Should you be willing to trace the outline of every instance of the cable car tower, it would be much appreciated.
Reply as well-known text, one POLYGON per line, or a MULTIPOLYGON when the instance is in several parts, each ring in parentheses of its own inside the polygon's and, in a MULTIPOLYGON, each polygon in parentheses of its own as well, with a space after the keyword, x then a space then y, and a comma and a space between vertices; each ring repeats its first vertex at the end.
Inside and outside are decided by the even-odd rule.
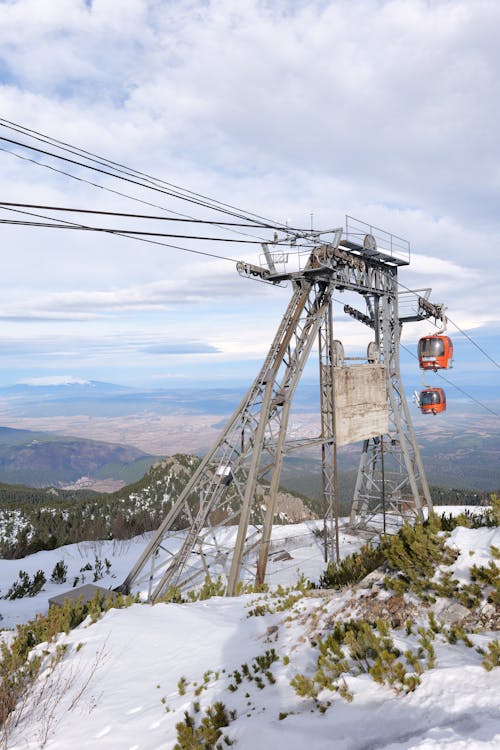
POLYGON ((399 358, 399 342, 403 322, 430 318, 441 319, 443 307, 429 302, 427 289, 412 310, 402 316, 399 309, 398 269, 409 264, 409 245, 404 240, 348 217, 345 229, 332 230, 328 242, 312 231, 288 239, 289 248, 263 246, 263 266, 238 262, 238 273, 272 284, 292 283, 292 295, 260 372, 216 441, 199 466, 122 585, 121 591, 147 590, 148 600, 155 602, 173 585, 186 589, 202 581, 206 573, 227 580, 226 594, 235 595, 240 580, 264 581, 283 459, 291 449, 321 446, 326 558, 333 559, 338 550, 336 449, 341 444, 363 440, 349 528, 373 534, 375 521, 381 517, 395 524, 408 517, 423 517, 423 506, 433 507, 401 380, 399 358), (315 342, 319 349, 321 434, 301 440, 287 441, 287 430, 294 393, 315 342), (344 365, 341 343, 334 338, 332 293, 345 290, 357 293, 366 301, 366 313, 348 306, 343 310, 372 329, 374 338, 364 365, 344 365), (309 245, 307 253, 291 253, 296 240, 309 245), (298 267, 289 270, 292 254, 298 267))

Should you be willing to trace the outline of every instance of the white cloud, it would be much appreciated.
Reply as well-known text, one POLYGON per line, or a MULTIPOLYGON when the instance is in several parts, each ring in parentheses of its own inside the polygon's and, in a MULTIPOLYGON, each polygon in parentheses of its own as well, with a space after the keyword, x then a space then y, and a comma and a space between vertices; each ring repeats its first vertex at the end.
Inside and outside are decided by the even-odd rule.
MULTIPOLYGON (((69 0, 16 0, 0 4, 0 115, 208 195, 285 222, 307 225, 313 212, 315 227, 330 227, 342 223, 344 212, 358 216, 412 240, 412 265, 400 272, 400 280, 409 287, 432 286, 434 300, 445 303, 459 325, 484 329, 500 320, 494 254, 500 240, 498 212, 500 147, 497 136, 500 117, 498 29, 500 6, 490 0, 438 0, 432 3, 416 0, 289 2, 166 0, 96 0, 91 4, 69 0)), ((157 338, 164 332, 221 349, 221 356, 257 356, 267 347, 290 293, 239 279, 232 265, 118 238, 45 230, 2 228, 3 259, 0 313, 14 328, 19 341, 37 339, 33 327, 48 340, 82 341, 88 334, 104 344, 150 330, 157 338)), ((150 212, 155 210, 0 152, 0 196, 5 200, 150 212)), ((118 190, 190 215, 199 215, 200 208, 124 184, 112 185, 118 190)), ((219 254, 258 261, 259 246, 173 241, 219 254)), ((109 186, 111 180, 79 169, 78 176, 109 186)), ((353 342, 363 338, 353 326, 342 329, 353 342)))

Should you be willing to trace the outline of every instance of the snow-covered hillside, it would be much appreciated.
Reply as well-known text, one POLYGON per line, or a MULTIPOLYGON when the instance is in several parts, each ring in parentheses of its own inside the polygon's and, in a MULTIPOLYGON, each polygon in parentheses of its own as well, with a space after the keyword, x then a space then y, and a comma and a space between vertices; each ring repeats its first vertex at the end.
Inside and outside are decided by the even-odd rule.
MULTIPOLYGON (((94 582, 104 588, 115 588, 123 581, 151 537, 150 533, 128 540, 87 542, 63 546, 54 550, 39 552, 21 559, 11 560, 0 559, 0 597, 4 597, 21 570, 27 572, 31 579, 39 569, 44 572, 47 582, 40 593, 35 596, 11 600, 0 598, 0 613, 3 617, 0 627, 11 628, 32 618, 38 613, 47 611, 49 599, 71 588, 76 579, 76 586, 94 582), (55 566, 62 561, 67 568, 66 583, 52 583, 50 579, 55 566), (102 578, 95 576, 97 563, 102 578), (106 561, 112 564, 107 571, 106 561)), ((323 540, 314 532, 322 528, 321 521, 312 521, 300 524, 274 526, 268 566, 267 579, 271 585, 293 585, 301 574, 312 581, 317 581, 325 566, 323 555, 323 540)), ((360 548, 364 540, 341 532, 340 539, 340 549, 342 558, 360 548)), ((226 544, 234 544, 237 526, 222 531, 227 537, 226 544)), ((183 536, 182 532, 172 534, 172 545, 180 544, 183 536)))
MULTIPOLYGON (((476 612, 475 630, 463 639, 460 630, 466 608, 462 613, 440 597, 430 606, 412 593, 396 596, 382 587, 377 577, 340 592, 332 590, 284 591, 178 604, 135 604, 125 609, 111 609, 92 625, 89 618, 53 643, 37 645, 33 653, 42 657, 42 669, 26 700, 20 703, 3 746, 9 750, 169 750, 175 747, 183 730, 191 744, 179 744, 180 749, 205 747, 196 737, 204 718, 206 727, 213 723, 207 717, 225 717, 218 743, 207 747, 236 747, 238 750, 492 750, 500 747, 500 668, 488 670, 482 664, 489 645, 499 634, 485 628, 485 621, 476 612), (323 674, 338 674, 329 686, 317 688, 315 697, 304 695, 300 680, 314 682, 323 644, 335 633, 336 624, 369 617, 369 612, 390 618, 387 635, 401 661, 412 658, 421 682, 413 692, 395 679, 392 685, 377 683, 368 672, 361 672, 345 647, 340 669, 334 651, 324 652, 323 674), (430 626, 429 612, 437 612, 434 629, 430 626)), ((461 553, 447 569, 461 583, 468 583, 471 564, 489 565, 494 547, 500 547, 499 528, 456 528, 447 544, 461 553)), ((292 560, 271 563, 274 577, 292 581, 299 570, 316 577, 322 569, 321 552, 312 536, 305 546, 298 527, 279 528, 284 547, 287 532, 292 560)), ((87 556, 82 545, 9 562, 9 578, 20 562, 31 573, 44 564, 47 569, 64 554, 75 572, 87 556)), ((139 551, 139 541, 129 543, 129 547, 101 547, 100 555, 110 557, 117 579, 99 581, 108 585, 120 579, 139 551)), ((35 601, 0 602, 17 606, 27 616, 27 604, 35 608, 43 603, 42 594, 35 601)), ((491 628, 492 605, 481 605, 489 613, 486 628, 491 628)), ((342 549, 350 553, 354 546, 344 537, 342 549)), ((2 581, 5 580, 5 561, 1 561, 2 581)))

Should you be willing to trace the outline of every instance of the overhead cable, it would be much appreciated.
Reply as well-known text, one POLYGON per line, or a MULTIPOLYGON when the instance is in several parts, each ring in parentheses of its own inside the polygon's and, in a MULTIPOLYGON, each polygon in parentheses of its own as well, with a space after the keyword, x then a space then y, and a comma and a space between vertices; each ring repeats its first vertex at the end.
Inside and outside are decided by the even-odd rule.
POLYGON ((47 210, 61 212, 67 212, 88 214, 116 216, 131 218, 154 219, 152 220, 192 223, 197 223, 209 225, 239 227, 272 228, 262 224, 256 224, 252 225, 240 223, 210 220, 190 218, 171 217, 147 214, 138 214, 126 212, 107 211, 101 210, 76 208, 35 204, 30 204, 0 201, 0 207, 23 208, 32 208, 42 210, 47 210))
MULTIPOLYGON (((288 227, 284 224, 267 219, 243 210, 179 187, 167 182, 148 177, 144 178, 141 173, 126 168, 117 170, 105 160, 90 159, 73 151, 69 152, 80 158, 75 159, 11 138, 0 136, 0 140, 22 148, 102 174, 109 177, 122 180, 131 184, 200 206, 216 212, 226 214, 250 222, 255 222, 255 218, 266 222, 267 227, 280 231, 289 231, 288 227), (91 162, 79 161, 83 158, 91 162), (94 163, 101 165, 96 167, 94 163)), ((47 139, 42 142, 53 146, 47 139)), ((2 124, 0 119, 1 127, 11 127, 2 124)), ((12 153, 9 149, 4 149, 8 153, 12 153)))
MULTIPOLYGON (((189 219, 194 218, 166 207, 137 197, 132 195, 100 184, 44 163, 2 147, 0 145, 0 151, 8 154, 22 160, 70 178, 74 180, 91 186, 118 196, 123 197, 147 206, 161 210, 179 217, 189 219)), ((255 235, 235 229, 228 228, 227 231, 231 231, 239 235, 255 237, 255 235)), ((266 238, 257 238, 264 242, 269 240, 266 238)), ((225 229, 224 224, 220 228, 225 229)), ((220 222, 215 223, 220 225, 220 222)))
MULTIPOLYGON (((183 251, 193 254, 229 261, 235 264, 239 261, 230 257, 208 252, 180 246, 151 239, 122 232, 103 229, 99 231, 116 236, 124 237, 129 239, 183 251)), ((81 229, 91 229, 91 227, 67 221, 64 221, 64 226, 68 225, 70 228, 81 229)), ((27 212, 16 210, 17 213, 22 213, 39 218, 44 218, 50 221, 50 217, 41 216, 27 212)), ((27 225, 34 225, 30 222, 21 222, 27 225)), ((1 221, 1 223, 14 223, 12 222, 1 221)), ((55 224, 48 224, 47 226, 53 227, 55 224)), ((3 209, 6 210, 15 210, 13 209, 3 209)))
MULTIPOLYGON (((0 204, 0 210, 5 210, 37 218, 45 219, 46 221, 40 222, 10 219, 0 219, 0 224, 58 229, 67 229, 103 233, 114 234, 122 236, 127 235, 131 237, 135 236, 139 237, 146 236, 196 240, 204 241, 249 244, 256 244, 261 245, 262 243, 257 240, 243 240, 239 239, 197 235, 187 235, 175 233, 155 232, 147 230, 139 230, 124 228, 101 227, 86 225, 65 220, 55 219, 51 217, 10 207, 5 204, 0 204)), ((305 246, 299 245, 295 245, 299 248, 305 246)))
POLYGON ((88 150, 77 147, 64 141, 58 140, 40 132, 6 119, 0 117, 0 125, 5 128, 10 129, 39 141, 55 146, 74 155, 78 154, 83 156, 90 161, 111 166, 119 171, 145 179, 153 184, 164 185, 187 194, 210 202, 227 209, 231 209, 272 224, 277 228, 280 227, 284 230, 288 230, 288 225, 268 219, 260 215, 240 209, 232 205, 208 197, 204 195, 176 185, 159 178, 155 178, 148 174, 127 166, 115 161, 100 156, 88 150))
MULTIPOLYGON (((458 386, 439 372, 435 373, 453 387, 467 397, 467 398, 476 403, 484 409, 494 415, 499 416, 496 412, 472 396, 460 387, 458 386)), ((400 343, 401 348, 402 348, 414 358, 418 360, 418 356, 412 351, 407 347, 400 343)), ((344 301, 334 297, 331 298, 340 304, 344 304, 344 301)))
POLYGON ((12 139, 0 135, 0 140, 29 150, 56 159, 111 177, 122 180, 133 185, 144 188, 197 205, 242 219, 246 218, 241 214, 231 210, 215 207, 208 203, 193 197, 188 197, 180 193, 173 190, 168 190, 155 185, 146 185, 137 179, 119 174, 114 173, 106 169, 89 164, 43 149, 12 139))
POLYGON ((121 229, 72 224, 66 224, 46 222, 34 222, 10 219, 0 219, 0 224, 29 226, 34 227, 60 229, 78 230, 122 235, 125 234, 132 236, 150 236, 181 239, 186 239, 217 242, 222 242, 252 244, 261 244, 257 241, 225 238, 219 238, 195 235, 185 235, 141 230, 121 229))
POLYGON ((500 364, 493 359, 478 343, 455 323, 452 319, 447 316, 447 320, 460 332, 480 351, 498 368, 500 369, 500 364))

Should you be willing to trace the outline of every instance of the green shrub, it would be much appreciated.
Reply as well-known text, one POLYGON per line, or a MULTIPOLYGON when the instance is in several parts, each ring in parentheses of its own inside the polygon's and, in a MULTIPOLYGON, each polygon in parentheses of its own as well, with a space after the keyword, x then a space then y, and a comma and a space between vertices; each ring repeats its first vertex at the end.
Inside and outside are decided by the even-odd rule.
POLYGON ((232 739, 223 734, 223 729, 229 725, 230 717, 224 704, 219 701, 206 709, 205 715, 197 727, 195 717, 187 711, 184 712, 184 720, 176 725, 177 740, 173 750, 221 750, 225 746, 233 745, 232 739))
POLYGON ((259 673, 262 673, 271 685, 276 681, 270 669, 274 662, 279 661, 279 657, 276 653, 275 649, 272 648, 265 651, 265 654, 255 657, 250 666, 250 668, 246 663, 241 665, 239 669, 234 670, 228 677, 234 681, 229 684, 228 688, 231 692, 235 692, 244 679, 255 682, 260 689, 264 688, 265 684, 259 673))
POLYGON ((395 536, 383 538, 381 545, 388 568, 397 575, 387 583, 399 593, 410 590, 420 594, 432 588, 431 581, 437 566, 451 564, 459 554, 446 546, 446 538, 439 534, 441 526, 439 519, 433 514, 428 521, 423 524, 418 522, 413 525, 406 523, 395 536))
POLYGON ((204 582, 200 589, 188 592, 188 601, 199 601, 206 600, 214 596, 224 596, 226 588, 226 586, 220 575, 214 582, 207 572, 204 582))
POLYGON ((496 525, 492 520, 490 510, 474 512, 467 509, 454 517, 451 513, 447 515, 444 512, 440 518, 441 531, 449 532, 460 526, 474 529, 496 525))
POLYGON ((158 599, 156 603, 185 603, 186 599, 182 595, 181 589, 175 586, 170 586, 166 593, 162 597, 158 599))
POLYGON ((407 692, 415 690, 420 682, 419 676, 423 670, 419 655, 409 651, 402 654, 389 635, 389 622, 382 620, 378 621, 375 628, 366 620, 353 620, 343 623, 336 622, 333 629, 324 639, 318 639, 318 648, 317 669, 312 678, 299 673, 293 677, 290 684, 298 695, 314 699, 318 708, 324 712, 328 704, 318 701, 318 695, 325 689, 336 692, 349 702, 354 698, 348 689, 343 676, 349 674, 354 676, 363 673, 368 674, 377 682, 391 686, 397 692, 407 692))
MULTIPOLYGON (((53 641, 61 632, 68 632, 79 625, 89 614, 94 622, 105 611, 112 607, 117 608, 127 607, 137 600, 132 597, 115 596, 104 601, 104 595, 98 592, 92 601, 84 603, 81 598, 75 602, 66 598, 62 607, 52 606, 47 615, 40 614, 33 620, 18 626, 14 637, 8 646, 4 643, 0 644, 0 726, 4 723, 22 695, 38 674, 41 658, 28 658, 31 650, 40 643, 53 641)), ((62 647, 60 655, 64 652, 62 647)))
POLYGON ((319 582, 319 588, 330 588, 339 589, 345 586, 354 584, 360 581, 371 572, 384 563, 384 556, 383 552, 379 546, 375 547, 368 543, 361 548, 359 552, 355 552, 337 563, 332 561, 327 566, 326 570, 321 576, 319 582))
POLYGON ((25 597, 33 597, 41 591, 46 582, 46 578, 43 571, 39 570, 33 575, 33 579, 31 579, 28 573, 20 569, 19 574, 19 581, 15 581, 7 593, 3 598, 13 600, 25 597))
POLYGON ((67 579, 67 566, 64 560, 59 560, 56 564, 53 569, 50 580, 51 582, 59 584, 65 583, 67 579))
POLYGON ((495 526, 500 526, 500 495, 494 493, 490 495, 491 507, 487 512, 489 523, 488 525, 495 526))
POLYGON ((458 640, 462 640, 466 646, 470 648, 473 647, 473 643, 468 636, 464 628, 457 624, 453 624, 455 625, 451 625, 448 631, 444 630, 442 631, 450 644, 454 644, 458 642, 458 640))
POLYGON ((482 666, 488 671, 490 671, 494 668, 500 666, 500 642, 497 638, 489 643, 482 662, 482 666))

